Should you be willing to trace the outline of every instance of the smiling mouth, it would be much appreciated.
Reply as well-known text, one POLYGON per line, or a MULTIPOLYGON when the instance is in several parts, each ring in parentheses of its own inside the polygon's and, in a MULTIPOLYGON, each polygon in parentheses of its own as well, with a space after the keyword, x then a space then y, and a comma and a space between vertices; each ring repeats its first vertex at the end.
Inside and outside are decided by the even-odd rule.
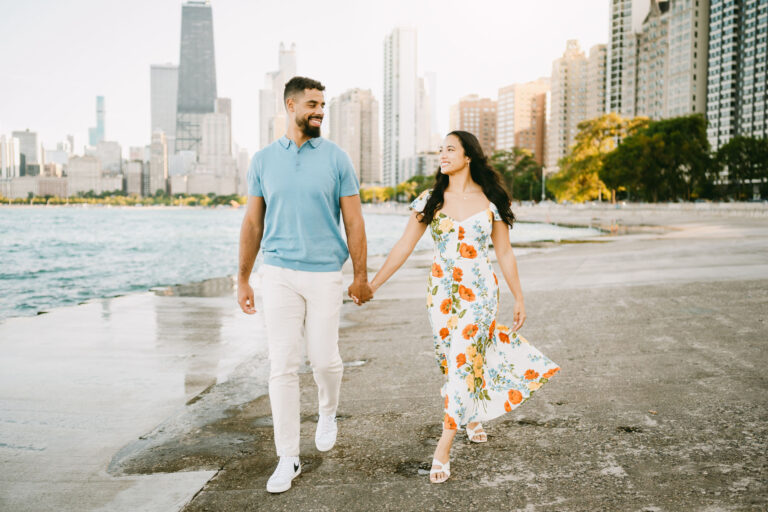
POLYGON ((315 124, 318 126, 320 126, 322 122, 323 118, 319 117, 310 117, 309 120, 310 123, 315 124))

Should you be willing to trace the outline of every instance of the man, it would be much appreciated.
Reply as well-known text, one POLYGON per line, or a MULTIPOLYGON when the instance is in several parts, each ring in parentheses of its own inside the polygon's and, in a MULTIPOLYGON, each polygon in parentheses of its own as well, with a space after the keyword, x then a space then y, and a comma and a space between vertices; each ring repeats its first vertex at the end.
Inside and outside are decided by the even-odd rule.
POLYGON ((317 448, 322 451, 330 450, 336 442, 337 428, 335 420, 343 369, 338 349, 338 331, 343 291, 341 266, 351 254, 355 278, 347 293, 360 305, 372 298, 366 267, 367 246, 357 179, 349 156, 336 145, 320 136, 325 104, 322 83, 305 77, 294 77, 285 85, 284 102, 287 113, 287 135, 253 155, 248 174, 249 197, 240 235, 238 302, 244 313, 254 314, 254 293, 248 281, 259 249, 263 253, 262 295, 270 362, 269 393, 273 419, 275 443, 280 462, 266 485, 269 492, 278 493, 290 489, 292 480, 302 472, 299 457, 300 426, 299 379, 303 339, 318 389, 319 415, 315 438, 317 448), (339 226, 340 212, 343 217, 348 246, 344 243, 339 226))

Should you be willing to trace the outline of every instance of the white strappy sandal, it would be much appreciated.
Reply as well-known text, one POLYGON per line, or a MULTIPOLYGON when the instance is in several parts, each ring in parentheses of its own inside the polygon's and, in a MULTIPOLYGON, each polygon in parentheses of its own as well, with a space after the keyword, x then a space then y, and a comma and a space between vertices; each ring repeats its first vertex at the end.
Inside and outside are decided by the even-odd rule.
POLYGON ((442 483, 446 481, 450 476, 450 460, 442 464, 438 459, 434 458, 432 462, 432 467, 430 471, 430 483, 442 483), (432 475, 439 473, 444 473, 445 477, 440 480, 432 480, 432 475))
POLYGON ((470 428, 468 424, 465 428, 467 435, 469 441, 476 443, 483 443, 487 442, 487 433, 485 432, 481 423, 478 423, 475 428, 470 428), (480 436, 483 435, 486 437, 479 440, 474 438, 477 436, 480 436))

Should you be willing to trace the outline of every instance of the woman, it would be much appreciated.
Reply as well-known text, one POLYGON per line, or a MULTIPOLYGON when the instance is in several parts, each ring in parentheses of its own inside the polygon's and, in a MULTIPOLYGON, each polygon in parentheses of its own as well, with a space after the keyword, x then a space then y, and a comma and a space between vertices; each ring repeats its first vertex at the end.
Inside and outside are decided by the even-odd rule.
POLYGON ((450 477, 450 450, 457 428, 465 425, 469 441, 479 443, 488 441, 481 422, 493 419, 517 407, 560 369, 517 333, 526 317, 516 262, 509 242, 509 230, 514 220, 509 197, 502 185, 498 173, 490 167, 476 137, 465 131, 454 131, 446 136, 441 152, 441 162, 433 190, 422 193, 411 205, 412 214, 403 235, 393 248, 382 267, 371 282, 374 293, 405 262, 428 226, 434 241, 434 260, 428 282, 427 307, 432 328, 438 365, 446 379, 441 391, 444 407, 443 431, 435 452, 430 477, 432 483, 442 483, 450 477), (515 299, 512 328, 496 323, 499 296, 498 281, 488 256, 488 249, 491 241, 504 277, 515 299))

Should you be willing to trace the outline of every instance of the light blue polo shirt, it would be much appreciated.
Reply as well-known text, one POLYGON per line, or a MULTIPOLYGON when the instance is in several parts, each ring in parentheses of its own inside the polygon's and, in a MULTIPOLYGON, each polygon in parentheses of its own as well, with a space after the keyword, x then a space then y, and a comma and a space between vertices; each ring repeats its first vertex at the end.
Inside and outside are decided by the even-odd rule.
POLYGON ((349 255, 348 249, 341 234, 340 223, 340 198, 359 194, 359 184, 351 161, 346 152, 329 140, 319 137, 311 139, 298 148, 294 142, 284 136, 258 152, 252 158, 247 176, 249 195, 264 197, 266 208, 261 248, 265 264, 297 270, 320 272, 340 270, 349 255))

